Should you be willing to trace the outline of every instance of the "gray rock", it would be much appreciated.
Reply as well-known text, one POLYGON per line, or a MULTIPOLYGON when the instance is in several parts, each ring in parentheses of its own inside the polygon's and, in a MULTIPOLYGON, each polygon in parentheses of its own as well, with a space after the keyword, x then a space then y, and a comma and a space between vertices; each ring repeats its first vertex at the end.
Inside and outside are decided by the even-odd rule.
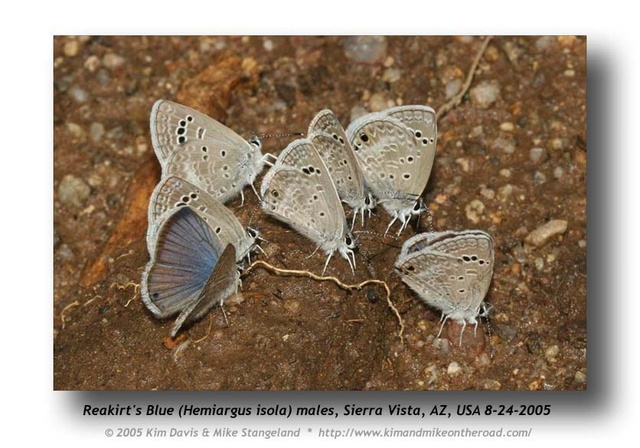
POLYGON ((545 148, 539 147, 535 147, 530 149, 529 156, 531 161, 536 164, 542 163, 548 159, 548 154, 545 148))
POLYGON ((545 245, 551 238, 557 235, 562 234, 567 230, 568 222, 565 220, 554 219, 540 226, 528 234, 524 239, 525 243, 538 247, 545 245))
POLYGON ((470 90, 470 97, 473 104, 482 109, 486 109, 493 105, 497 100, 500 94, 500 87, 498 83, 494 81, 482 81, 475 87, 470 90))
POLYGON ((81 179, 69 173, 68 175, 64 176, 58 187, 58 198, 62 203, 72 205, 81 206, 89 196, 91 191, 90 187, 81 179))
POLYGON ((354 62, 370 64, 382 63, 386 59, 387 43, 385 36, 351 36, 346 38, 345 39, 344 44, 346 57, 354 62))

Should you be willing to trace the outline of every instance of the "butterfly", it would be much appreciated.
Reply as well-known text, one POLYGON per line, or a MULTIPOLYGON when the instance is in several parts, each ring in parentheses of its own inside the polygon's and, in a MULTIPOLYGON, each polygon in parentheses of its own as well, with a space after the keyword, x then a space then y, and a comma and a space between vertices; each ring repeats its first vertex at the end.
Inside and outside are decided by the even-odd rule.
POLYGON ((331 110, 326 109, 321 111, 313 118, 308 130, 307 137, 313 144, 325 163, 330 173, 339 196, 354 212, 351 228, 353 228, 357 214, 361 213, 363 225, 365 211, 371 211, 375 206, 375 201, 368 189, 359 163, 347 139, 344 129, 335 115, 331 110))
POLYGON ((253 183, 262 170, 270 155, 263 155, 261 141, 256 137, 246 140, 224 125, 202 113, 188 107, 166 100, 158 100, 152 107, 150 122, 152 143, 157 157, 162 167, 162 176, 176 175, 198 186, 220 202, 225 203, 239 195, 244 203, 243 187, 250 185, 255 190, 253 183))
POLYGON ((170 334, 174 338, 183 325, 196 321, 202 317, 214 306, 218 304, 222 305, 226 298, 237 292, 239 284, 239 274, 236 263, 236 252, 233 244, 223 244, 208 224, 190 207, 180 207, 172 211, 160 228, 152 256, 142 276, 141 291, 143 302, 156 318, 165 318, 179 313, 170 334))
POLYGON ((366 183, 378 201, 392 217, 385 234, 396 220, 400 220, 401 226, 398 235, 405 229, 411 216, 418 215, 426 211, 421 195, 428 181, 435 156, 437 134, 435 112, 431 107, 419 105, 394 107, 380 112, 370 113, 353 121, 347 128, 346 134, 361 165, 366 183))
POLYGON ((321 249, 328 255, 322 272, 324 273, 334 252, 340 253, 348 262, 353 272, 355 268, 355 260, 353 250, 357 245, 349 229, 341 203, 328 169, 309 139, 297 139, 288 145, 280 154, 263 179, 260 192, 262 198, 261 206, 266 213, 282 221, 317 244, 317 248, 321 249))
POLYGON ((225 206, 201 188, 175 175, 170 175, 161 179, 151 196, 148 215, 147 245, 151 253, 154 249, 160 228, 167 216, 180 207, 190 207, 206 222, 223 245, 230 244, 234 245, 238 262, 249 257, 254 248, 259 248, 257 242, 259 235, 257 230, 250 228, 244 229, 233 213, 225 206))
POLYGON ((494 266, 494 256, 493 241, 490 235, 480 230, 467 230, 463 231, 448 231, 417 234, 405 242, 395 264, 395 269, 402 279, 425 303, 442 311, 442 322, 441 331, 447 319, 453 319, 465 327, 467 323, 477 325, 477 318, 490 285, 494 266))

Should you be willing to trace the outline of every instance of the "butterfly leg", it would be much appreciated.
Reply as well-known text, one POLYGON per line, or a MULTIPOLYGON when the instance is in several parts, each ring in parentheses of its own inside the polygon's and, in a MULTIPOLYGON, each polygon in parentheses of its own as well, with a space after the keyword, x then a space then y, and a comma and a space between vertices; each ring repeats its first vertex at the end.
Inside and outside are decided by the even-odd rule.
POLYGON ((389 231, 389 230, 393 224, 398 218, 397 214, 396 214, 391 221, 387 227, 384 234, 385 236, 389 231))
MULTIPOLYGON (((459 347, 460 346, 462 346, 463 334, 465 330, 467 324, 466 320, 463 320, 462 323, 462 329, 460 333, 459 347)), ((477 327, 477 323, 476 321, 476 325, 477 327)))
POLYGON ((322 272, 322 276, 324 276, 326 269, 328 265, 329 261, 331 258, 333 254, 333 250, 332 252, 330 252, 328 256, 324 265, 323 271, 322 272))
POLYGON ((220 307, 226 324, 229 325, 229 323, 226 312, 224 308, 224 300, 221 300, 220 303, 220 307))
POLYGON ((352 274, 355 275, 355 266, 356 264, 355 259, 355 255, 353 251, 349 250, 347 253, 347 261, 348 261, 352 271, 352 274), (351 258, 348 257, 350 256, 351 258))
POLYGON ((442 322, 439 332, 436 337, 436 338, 440 338, 441 333, 448 318, 444 313, 442 313, 440 321, 442 322))
POLYGON ((269 153, 265 153, 262 158, 262 162, 270 166, 274 166, 274 164, 277 158, 276 156, 269 153), (274 161, 272 161, 268 159, 272 159, 274 161))

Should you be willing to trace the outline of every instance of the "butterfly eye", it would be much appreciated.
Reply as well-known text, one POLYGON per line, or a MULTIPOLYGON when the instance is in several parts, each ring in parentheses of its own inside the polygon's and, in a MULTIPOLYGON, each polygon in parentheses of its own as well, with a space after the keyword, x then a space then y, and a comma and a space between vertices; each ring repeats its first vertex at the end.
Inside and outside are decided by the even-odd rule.
POLYGON ((417 212, 420 211, 421 207, 421 206, 420 202, 416 202, 413 208, 413 210, 417 212))
POLYGON ((259 137, 255 136, 253 136, 248 142, 253 146, 254 146, 259 149, 263 148, 262 147, 261 141, 259 137))
POLYGON ((371 201, 369 197, 367 196, 364 201, 367 206, 371 204, 371 201))

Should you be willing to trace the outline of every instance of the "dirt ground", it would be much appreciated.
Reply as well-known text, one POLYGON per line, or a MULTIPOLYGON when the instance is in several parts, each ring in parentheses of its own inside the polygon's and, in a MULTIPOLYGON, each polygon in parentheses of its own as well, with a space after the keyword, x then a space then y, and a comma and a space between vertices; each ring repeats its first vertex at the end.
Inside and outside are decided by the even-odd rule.
MULTIPOLYGON (((486 301, 493 306, 489 324, 483 321, 475 334, 467 327, 462 346, 458 346, 459 325, 449 322, 438 340, 440 314, 422 303, 392 270, 403 240, 427 227, 427 221, 414 222, 399 239, 382 236, 390 217, 381 208, 361 228, 356 274, 352 276, 344 259, 334 257, 326 273, 351 285, 373 278, 386 281, 405 328, 400 338, 400 321, 387 304, 384 288, 373 284, 356 291, 304 277, 280 276, 258 267, 243 275, 242 295, 226 304, 227 323, 218 307, 184 332, 185 339, 169 350, 163 342, 173 322, 156 320, 142 303, 138 288, 148 256, 145 240, 147 204, 161 173, 149 137, 149 112, 156 99, 170 99, 201 110, 243 135, 305 132, 312 117, 323 108, 331 108, 345 125, 362 113, 401 104, 427 104, 437 110, 460 89, 484 39, 477 37, 108 37, 54 37, 54 389, 59 390, 581 390, 587 389, 586 168, 586 38, 566 36, 493 37, 481 58, 470 89, 458 106, 439 119, 436 161, 424 197, 432 213, 434 230, 483 229, 495 240, 495 271, 486 301)), ((242 223, 258 227, 266 240, 259 258, 277 267, 321 272, 325 256, 313 253, 315 245, 261 212, 255 195, 247 188, 243 207, 238 200, 228 204, 242 223)), ((266 138, 263 151, 278 154, 292 138, 266 138)))

